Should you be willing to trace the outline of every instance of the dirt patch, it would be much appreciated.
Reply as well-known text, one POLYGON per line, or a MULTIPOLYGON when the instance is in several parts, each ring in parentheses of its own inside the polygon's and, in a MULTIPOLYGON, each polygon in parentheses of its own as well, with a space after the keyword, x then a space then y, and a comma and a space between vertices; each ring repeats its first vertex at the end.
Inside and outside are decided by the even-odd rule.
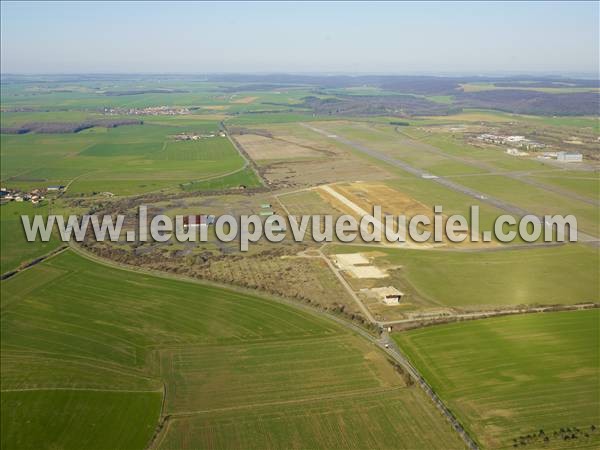
POLYGON ((373 205, 381 205, 383 214, 397 215, 402 214, 409 216, 421 214, 433 216, 433 209, 399 191, 381 183, 356 182, 351 184, 338 184, 332 188, 363 209, 371 212, 373 205))
POLYGON ((291 141, 285 141, 257 135, 247 134, 235 137, 244 148, 251 158, 258 161, 263 160, 279 160, 305 158, 315 158, 323 156, 319 152, 306 146, 300 145, 291 141))
POLYGON ((304 187, 330 183, 354 181, 358 179, 367 180, 378 180, 392 178, 388 173, 374 165, 352 159, 323 158, 317 160, 309 161, 280 162, 263 167, 262 175, 273 184, 283 187, 304 187))
POLYGON ((299 188, 337 182, 352 182, 358 180, 380 180, 392 178, 392 174, 384 169, 357 156, 342 145, 298 125, 278 124, 276 125, 263 125, 255 129, 246 129, 236 137, 252 159, 256 161, 262 176, 274 187, 287 188, 299 188))
MULTIPOLYGON (((390 215, 396 216, 402 213, 395 213, 391 211, 377 199, 374 200, 366 194, 367 190, 362 190, 356 191, 351 188, 354 186, 368 186, 368 184, 357 182, 349 185, 321 186, 318 190, 330 204, 339 210, 352 215, 359 223, 363 217, 374 213, 374 206, 382 206, 382 212, 383 216, 390 215)), ((383 245, 407 248, 432 248, 434 244, 428 243, 416 243, 411 241, 406 231, 406 227, 401 228, 405 233, 405 242, 389 241, 386 238, 386 233, 393 232, 398 228, 395 220, 387 223, 382 217, 382 220, 376 220, 366 229, 361 227, 362 231, 381 233, 383 245)), ((410 217, 415 213, 403 213, 410 217)), ((386 185, 382 187, 388 189, 386 185)), ((424 211, 419 214, 425 214, 424 211)))
POLYGON ((349 274, 355 278, 370 278, 375 279, 384 278, 388 276, 385 270, 371 264, 369 259, 359 252, 354 254, 342 254, 332 255, 333 261, 339 269, 349 274))
POLYGON ((361 253, 354 253, 352 254, 342 254, 334 255, 339 264, 342 264, 346 266, 351 265, 359 265, 357 264, 367 265, 370 263, 369 259, 361 253))
MULTIPOLYGON (((382 206, 382 216, 391 215, 396 217, 402 215, 406 217, 408 223, 402 228, 407 229, 409 220, 416 215, 423 215, 428 217, 433 224, 435 215, 432 208, 383 183, 361 181, 352 183, 343 183, 322 187, 319 191, 323 198, 337 209, 351 215, 360 220, 365 213, 373 214, 373 206, 382 206)), ((497 243, 471 242, 467 237, 462 243, 448 241, 446 234, 442 232, 442 242, 433 242, 433 225, 429 225, 426 229, 432 233, 429 241, 421 243, 412 241, 406 232, 406 242, 400 243, 386 241, 388 245, 398 245, 406 248, 429 249, 448 245, 459 246, 482 247, 497 246, 497 243)), ((448 217, 442 214, 442 223, 444 228, 448 217)), ((393 231, 398 230, 397 221, 393 220, 393 231)), ((385 221, 379 223, 380 229, 385 230, 385 221)))

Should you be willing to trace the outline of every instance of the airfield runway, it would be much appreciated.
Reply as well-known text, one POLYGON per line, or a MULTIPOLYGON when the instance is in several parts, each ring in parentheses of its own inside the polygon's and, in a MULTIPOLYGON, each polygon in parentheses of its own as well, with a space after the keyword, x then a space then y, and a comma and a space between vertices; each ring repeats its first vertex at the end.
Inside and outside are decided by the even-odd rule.
MULTIPOLYGON (((508 213, 517 216, 521 216, 532 214, 539 217, 539 215, 526 210, 508 202, 498 199, 455 182, 445 177, 433 175, 421 169, 414 167, 403 161, 367 147, 363 144, 354 142, 344 137, 326 131, 307 124, 300 124, 313 131, 357 150, 379 160, 399 168, 420 178, 424 178, 441 185, 449 189, 471 197, 481 202, 488 204, 508 213)), ((578 230, 578 241, 596 247, 600 247, 600 239, 596 237, 578 230)))
POLYGON ((417 141, 396 130, 398 133, 398 143, 434 154, 485 170, 485 173, 477 174, 472 175, 478 175, 494 174, 508 177, 543 190, 545 190, 578 201, 594 206, 600 206, 600 201, 567 190, 562 188, 537 181, 526 177, 531 172, 515 171, 506 171, 498 172, 495 166, 484 161, 469 159, 447 153, 430 144, 417 141))

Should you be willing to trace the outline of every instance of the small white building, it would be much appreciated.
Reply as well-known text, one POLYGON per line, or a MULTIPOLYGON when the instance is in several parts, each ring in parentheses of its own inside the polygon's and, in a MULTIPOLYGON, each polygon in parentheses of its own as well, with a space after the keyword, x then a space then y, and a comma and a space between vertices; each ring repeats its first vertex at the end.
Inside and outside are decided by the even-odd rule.
POLYGON ((507 154, 514 156, 527 156, 528 154, 529 153, 525 152, 519 150, 515 148, 508 148, 506 151, 507 154))
POLYGON ((583 158, 582 154, 580 153, 574 153, 561 151, 557 153, 557 160, 563 162, 582 162, 583 158))

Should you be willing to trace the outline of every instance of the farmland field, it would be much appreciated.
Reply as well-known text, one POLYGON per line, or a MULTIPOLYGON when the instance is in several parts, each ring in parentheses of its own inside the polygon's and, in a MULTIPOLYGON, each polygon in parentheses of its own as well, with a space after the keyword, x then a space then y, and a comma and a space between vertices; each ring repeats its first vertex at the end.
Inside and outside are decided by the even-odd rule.
POLYGON ((69 185, 69 196, 88 195, 94 192, 109 191, 116 195, 124 195, 177 187, 179 184, 227 174, 243 167, 244 161, 227 139, 222 137, 206 138, 199 141, 174 142, 171 136, 180 133, 216 131, 219 123, 212 121, 195 121, 192 126, 171 121, 167 126, 150 121, 142 125, 132 125, 109 129, 96 128, 73 134, 51 134, 1 135, 2 154, 2 180, 22 189, 38 188, 56 184, 69 185))
POLYGON ((600 312, 596 310, 539 314, 496 318, 450 325, 444 325, 395 334, 394 339, 434 389, 456 414, 484 448, 597 448, 600 444, 600 410, 600 376, 598 370, 600 350, 600 312))
POLYGON ((413 389, 397 389, 380 393, 358 394, 347 397, 342 396, 294 404, 285 404, 234 411, 202 413, 173 421, 162 443, 161 448, 168 449, 184 448, 192 443, 197 448, 242 448, 254 449, 277 448, 295 448, 299 449, 334 448, 436 448, 455 449, 462 448, 461 444, 440 436, 446 427, 435 423, 437 412, 423 408, 421 393, 413 389))
POLYGON ((218 176, 214 178, 211 177, 201 181, 196 181, 184 183, 181 184, 182 189, 189 191, 200 191, 221 190, 235 188, 242 186, 249 188, 257 187, 261 186, 261 182, 251 168, 245 168, 228 175, 218 176))
POLYGON ((61 243, 54 235, 49 242, 44 242, 39 239, 34 242, 27 242, 22 226, 21 215, 27 215, 32 216, 38 214, 45 216, 48 211, 47 206, 43 206, 35 207, 29 203, 12 203, 2 206, 0 218, 0 245, 2 250, 0 257, 1 264, 0 271, 2 274, 15 269, 21 264, 48 253, 60 246, 61 243))
POLYGON ((140 449, 144 447, 155 428, 161 401, 162 392, 117 392, 86 390, 56 390, 34 389, 29 391, 3 391, 1 400, 2 420, 1 445, 3 449, 27 449, 36 450, 48 448, 102 450, 113 448, 140 449))
POLYGON ((383 447, 402 429, 402 438, 393 446, 426 447, 443 441, 445 448, 462 448, 457 436, 417 387, 408 385, 379 351, 334 323, 257 296, 101 266, 70 251, 54 257, 2 283, 2 448, 16 445, 17 438, 24 448, 81 448, 101 430, 113 430, 97 445, 109 447, 119 438, 124 422, 137 428, 138 434, 128 436, 129 448, 143 448, 154 431, 158 414, 171 416, 157 443, 166 448, 195 448, 199 446, 263 448, 267 446, 329 447, 344 445, 352 434, 363 445, 383 447), (329 429, 327 440, 315 441, 317 435, 298 433, 305 430, 321 433, 329 429), (229 438, 230 432, 242 433, 259 425, 260 432, 229 438), (26 415, 28 435, 25 439, 17 436, 26 415), (60 420, 52 418, 57 404, 66 407, 60 420), (62 433, 66 423, 76 424, 77 433, 62 433), (56 433, 48 434, 43 424, 52 419, 56 433), (307 418, 312 412, 326 418, 324 423, 307 418), (368 421, 372 425, 357 429, 356 421, 368 421), (161 395, 167 395, 161 412, 161 395), (86 432, 92 422, 98 429, 86 432))

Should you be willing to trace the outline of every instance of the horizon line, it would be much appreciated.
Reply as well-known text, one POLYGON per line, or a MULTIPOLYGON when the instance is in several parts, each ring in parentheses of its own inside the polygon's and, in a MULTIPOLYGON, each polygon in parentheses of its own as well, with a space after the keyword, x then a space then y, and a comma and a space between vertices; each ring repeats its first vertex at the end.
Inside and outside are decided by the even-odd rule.
POLYGON ((533 71, 474 71, 418 71, 396 72, 376 72, 320 71, 284 71, 275 70, 271 71, 164 71, 94 71, 20 72, 0 72, 0 76, 46 76, 75 75, 178 75, 197 76, 220 75, 251 75, 255 76, 290 75, 313 76, 346 76, 350 77, 373 76, 412 76, 435 77, 485 77, 496 76, 500 77, 521 76, 540 76, 569 77, 580 76, 596 78, 600 78, 600 72, 547 70, 533 71))

